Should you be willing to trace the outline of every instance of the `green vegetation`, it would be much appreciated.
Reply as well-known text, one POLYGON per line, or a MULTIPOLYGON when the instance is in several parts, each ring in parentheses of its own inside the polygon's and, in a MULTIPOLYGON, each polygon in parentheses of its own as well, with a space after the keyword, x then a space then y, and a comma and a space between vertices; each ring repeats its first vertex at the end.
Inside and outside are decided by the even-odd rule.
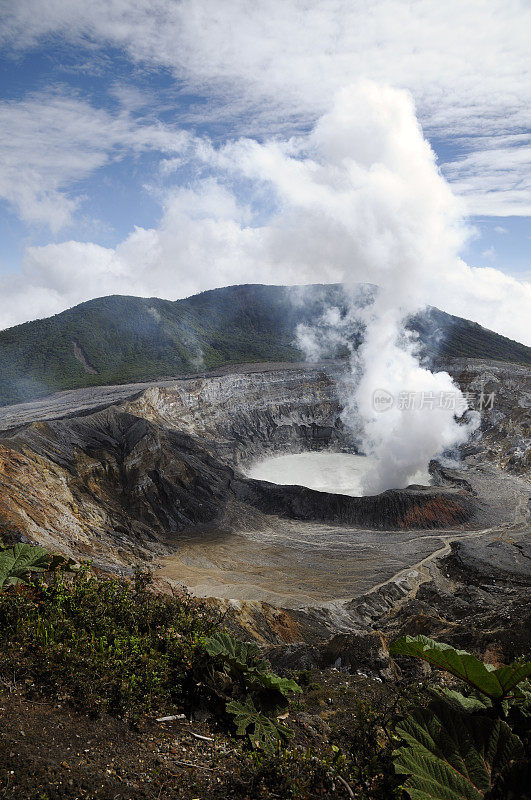
POLYGON ((503 666, 496 669, 490 665, 482 662, 466 651, 457 650, 446 644, 436 642, 424 636, 407 636, 394 643, 391 647, 391 654, 396 655, 407 655, 419 658, 440 669, 446 670, 492 701, 501 703, 507 699, 519 683, 531 675, 531 662, 517 663, 507 666, 503 666))
POLYGON ((443 687, 425 708, 416 708, 395 729, 406 744, 395 752, 395 767, 398 774, 409 776, 403 786, 413 800, 480 800, 505 784, 509 789, 504 795, 510 797, 511 785, 516 786, 529 769, 529 741, 531 734, 531 687, 526 679, 531 673, 531 662, 520 662, 496 668, 482 662, 466 651, 457 650, 446 644, 436 642, 424 636, 407 636, 391 645, 392 655, 408 655, 422 659, 436 667, 447 671, 464 682, 468 688, 467 694, 443 687))
POLYGON ((0 590, 10 586, 29 582, 31 575, 48 571, 54 571, 60 569, 68 571, 73 571, 75 563, 72 559, 67 559, 59 555, 51 555, 42 547, 22 543, 18 543, 11 547, 0 547, 0 590))
POLYGON ((181 703, 201 637, 211 633, 213 624, 209 616, 187 598, 175 599, 148 592, 140 575, 133 584, 108 578, 101 580, 82 567, 72 578, 56 571, 47 583, 40 577, 32 579, 31 586, 17 586, 0 593, 0 642, 3 674, 14 674, 26 683, 33 693, 66 699, 78 708, 94 713, 103 710, 132 717, 181 703))
MULTIPOLYGON (((271 672, 269 664, 261 658, 259 648, 253 643, 238 642, 225 632, 218 632, 204 642, 205 651, 212 660, 208 670, 210 688, 220 694, 218 674, 230 677, 230 693, 233 698, 225 701, 225 710, 234 717, 237 736, 248 736, 251 745, 265 752, 272 752, 291 737, 292 733, 289 728, 278 721, 278 716, 288 707, 288 692, 298 692, 302 691, 296 682, 287 678, 282 678, 271 672)), ((227 687, 226 682, 222 693, 226 694, 227 687)))
MULTIPOLYGON (((494 669, 470 654, 421 636, 400 638, 390 649, 395 657, 413 656, 451 674, 453 683, 434 680, 429 688, 410 680, 380 683, 336 671, 301 672, 294 678, 276 675, 256 644, 239 641, 221 626, 222 619, 211 608, 185 594, 170 596, 152 591, 149 573, 137 572, 132 581, 93 575, 86 565, 73 570, 72 562, 26 544, 0 550, 0 568, 4 577, 0 591, 0 681, 47 710, 49 724, 68 707, 81 719, 96 719, 109 729, 108 715, 137 731, 159 715, 207 715, 209 727, 208 743, 223 742, 224 761, 215 761, 183 786, 165 766, 148 773, 141 797, 158 798, 174 785, 169 797, 255 798, 288 799, 354 797, 358 800, 482 800, 518 800, 529 769, 531 690, 525 678, 531 674, 531 663, 519 662, 494 669), (324 733, 307 732, 322 722, 324 733), (464 681, 467 689, 460 691, 454 680, 464 681), (298 699, 288 704, 288 697, 296 693, 298 699)), ((51 798, 42 782, 33 786, 31 763, 26 776, 27 797, 51 798)), ((176 731, 168 742, 162 730, 157 743, 173 758, 176 731)), ((93 752, 94 769, 108 761, 106 739, 100 754, 93 752)), ((61 798, 81 797, 74 784, 71 792, 64 781, 61 798)), ((125 750, 125 757, 134 776, 134 750, 125 750)), ((31 704, 23 728, 31 728, 31 704)), ((189 758, 205 759, 204 750, 189 758)), ((144 746, 141 732, 136 746, 144 746)))
POLYGON ((74 571, 70 560, 48 554, 43 548, 26 544, 0 549, 0 613, 0 637, 4 668, 25 669, 37 688, 45 692, 51 688, 91 711, 101 708, 120 714, 135 715, 172 706, 200 707, 208 704, 229 727, 234 717, 238 735, 248 734, 252 745, 269 752, 289 737, 290 731, 276 719, 288 704, 287 693, 302 691, 294 681, 275 675, 255 644, 239 642, 224 631, 215 630, 216 619, 188 597, 172 598, 146 591, 150 576, 139 573, 133 584, 113 579, 98 579, 82 566, 70 580, 62 574, 65 570, 74 571), (38 575, 47 572, 52 576, 50 582, 44 582, 38 575))
MULTIPOLYGON (((303 357, 295 344, 296 325, 315 323, 326 307, 335 306, 345 312, 346 298, 338 285, 309 287, 301 303, 298 287, 247 285, 214 290, 174 302, 153 298, 110 296, 87 302, 50 318, 27 323, 0 332, 0 404, 7 404, 42 396, 55 391, 89 386, 149 380, 212 369, 227 364, 266 361, 296 361, 303 357), (85 365, 76 356, 76 352, 85 358, 85 365)), ((411 321, 411 327, 418 332, 427 352, 444 356, 486 357, 531 364, 531 349, 489 331, 475 324, 433 309, 411 321)), ((328 353, 332 357, 345 355, 346 351, 341 349, 328 353)), ((352 334, 354 346, 360 340, 358 331, 352 334)))

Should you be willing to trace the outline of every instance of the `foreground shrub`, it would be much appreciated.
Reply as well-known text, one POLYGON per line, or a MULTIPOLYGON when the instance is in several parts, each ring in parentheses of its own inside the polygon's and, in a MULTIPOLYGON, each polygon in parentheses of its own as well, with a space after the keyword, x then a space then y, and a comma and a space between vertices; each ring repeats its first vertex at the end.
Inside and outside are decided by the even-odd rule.
POLYGON ((56 554, 49 554, 44 548, 23 543, 18 543, 12 546, 0 546, 0 591, 11 586, 30 582, 31 576, 43 572, 60 570, 73 572, 75 563, 72 559, 68 559, 56 554))
POLYGON ((279 720, 279 716, 288 706, 288 693, 296 692, 301 693, 301 689, 295 681, 280 677, 271 671, 270 664, 261 657, 259 649, 256 644, 237 641, 226 632, 221 631, 216 633, 202 644, 212 663, 207 671, 209 688, 213 692, 225 702, 225 710, 233 716, 237 735, 242 736, 248 735, 251 745, 266 752, 271 752, 291 737, 291 731, 279 720), (220 674, 224 680, 219 680, 220 674))
POLYGON ((397 773, 409 776, 403 786, 413 800, 479 800, 486 797, 527 797, 525 786, 520 786, 518 795, 502 789, 502 785, 508 787, 515 782, 515 776, 529 771, 529 740, 531 716, 531 688, 526 680, 531 673, 531 662, 518 662, 497 668, 482 662, 469 653, 421 636, 414 637, 406 636, 391 645, 391 655, 409 655, 426 661, 436 667, 448 671, 467 685, 463 692, 441 688, 426 708, 416 708, 395 730, 406 744, 395 752, 395 768, 397 773))
POLYGON ((45 694, 68 701, 93 712, 104 709, 114 714, 136 718, 145 713, 177 706, 190 714, 199 708, 208 709, 220 722, 248 740, 253 747, 270 752, 290 737, 291 732, 277 717, 288 705, 287 692, 301 691, 295 682, 275 675, 255 644, 237 641, 226 632, 216 630, 219 620, 216 614, 186 595, 171 597, 149 591, 149 575, 138 572, 133 583, 112 578, 97 578, 84 566, 71 577, 55 571, 59 567, 73 569, 69 561, 48 554, 40 547, 17 545, 4 558, 5 589, 0 592, 0 644, 2 659, 0 667, 6 679, 24 682, 29 692, 45 694), (40 574, 45 571, 52 576, 46 583, 40 574))
POLYGON ((171 597, 146 591, 145 580, 138 576, 134 584, 121 580, 96 578, 83 568, 72 579, 57 572, 48 584, 37 578, 30 587, 17 586, 0 594, 0 645, 2 652, 2 669, 6 679, 26 682, 29 690, 67 699, 82 707, 94 711, 103 708, 113 713, 135 716, 165 704, 182 702, 183 688, 201 637, 211 635, 215 621, 203 606, 187 597, 171 597))

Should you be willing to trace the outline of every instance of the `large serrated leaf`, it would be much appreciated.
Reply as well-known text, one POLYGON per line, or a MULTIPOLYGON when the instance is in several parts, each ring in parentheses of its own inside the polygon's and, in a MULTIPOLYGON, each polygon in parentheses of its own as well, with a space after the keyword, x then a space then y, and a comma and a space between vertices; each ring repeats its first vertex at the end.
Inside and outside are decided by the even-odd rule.
POLYGON ((510 665, 504 665, 496 669, 493 674, 496 676, 505 694, 510 692, 521 682, 531 675, 531 662, 516 662, 510 665))
POLYGON ((422 659, 436 667, 447 671, 464 681, 469 685, 493 699, 501 699, 511 691, 517 684, 531 673, 531 663, 515 664, 494 669, 491 665, 485 664, 467 651, 457 650, 448 644, 437 642, 425 636, 405 636, 392 644, 390 648, 391 655, 407 655, 422 659))
POLYGON ((263 688, 271 690, 276 690, 283 694, 287 692, 293 692, 302 693, 302 689, 293 679, 283 678, 273 673, 262 671, 256 671, 254 675, 255 679, 263 688))
POLYGON ((48 569, 50 562, 50 555, 44 548, 23 543, 18 543, 11 547, 6 548, 0 551, 0 589, 10 585, 13 585, 24 582, 30 572, 42 572, 48 569))
POLYGON ((492 707, 492 701, 488 698, 483 698, 472 695, 466 696, 457 691, 442 687, 431 692, 438 697, 442 695, 449 705, 459 711, 464 711, 472 713, 479 712, 484 712, 492 707))
POLYGON ((251 698, 247 697, 243 703, 236 701, 229 702, 226 707, 227 712, 233 715, 238 735, 243 736, 247 734, 253 746, 266 752, 273 752, 282 741, 292 736, 291 730, 276 720, 269 717, 257 710, 251 698))
POLYGON ((260 655, 260 651, 257 645, 253 643, 242 642, 235 639, 227 633, 223 632, 217 632, 204 641, 204 646, 208 654, 213 658, 220 658, 232 665, 238 666, 242 668, 248 666, 257 660, 260 655))
POLYGON ((407 719, 397 727, 397 732, 407 744, 397 750, 394 755, 395 769, 397 773, 409 776, 404 785, 412 800, 480 800, 492 786, 496 775, 523 753, 523 747, 521 741, 502 720, 482 716, 459 713, 444 702, 435 702, 425 709, 418 709, 407 719))
POLYGON ((511 700, 511 705, 519 710, 519 712, 528 718, 531 718, 531 685, 526 681, 514 688, 513 692, 513 696, 511 700))
POLYGON ((73 560, 58 554, 49 554, 42 546, 19 543, 11 547, 0 548, 0 589, 13 585, 27 582, 28 574, 60 569, 74 572, 75 564, 73 560))

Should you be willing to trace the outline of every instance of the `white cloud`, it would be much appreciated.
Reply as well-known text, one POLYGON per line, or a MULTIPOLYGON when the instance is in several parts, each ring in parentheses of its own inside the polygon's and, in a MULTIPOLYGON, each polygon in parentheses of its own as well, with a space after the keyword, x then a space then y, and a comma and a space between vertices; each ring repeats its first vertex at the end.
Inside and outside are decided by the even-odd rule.
POLYGON ((531 344, 528 320, 531 303, 531 287, 492 269, 469 268, 457 255, 468 232, 462 223, 462 206, 438 171, 432 151, 423 138, 408 94, 364 82, 340 91, 330 109, 308 135, 285 141, 242 139, 216 149, 203 140, 195 148, 195 157, 208 169, 215 171, 219 178, 198 178, 193 187, 178 189, 168 198, 160 225, 155 229, 138 228, 113 250, 75 241, 28 250, 22 277, 5 277, 0 285, 5 300, 0 321, 3 327, 45 313, 53 313, 90 297, 119 293, 179 298, 207 288, 245 282, 284 283, 347 281, 369 281, 380 284, 390 309, 413 310, 425 302, 472 319, 503 334, 531 344), (277 211, 265 222, 255 220, 249 207, 239 202, 231 187, 244 177, 257 192, 266 188, 274 195, 277 211))
POLYGON ((57 92, 37 94, 20 101, 7 101, 0 104, 0 196, 13 206, 23 221, 48 225, 55 233, 71 221, 73 213, 80 203, 80 198, 73 197, 70 192, 72 185, 106 164, 113 158, 119 158, 128 153, 155 150, 172 153, 183 149, 188 141, 187 135, 180 131, 132 117, 125 111, 114 116, 104 110, 95 108, 82 99, 57 92))
POLYGON ((171 68, 183 87, 209 101, 198 110, 199 118, 223 119, 242 133, 261 135, 309 124, 326 110, 330 97, 342 86, 362 76, 412 91, 422 124, 431 136, 460 137, 473 156, 447 171, 466 197, 471 214, 529 214, 529 186, 519 186, 517 176, 523 177, 526 167, 515 154, 521 145, 500 143, 504 136, 517 136, 530 127, 531 75, 528 32, 531 27, 531 5, 525 0, 449 0, 444 4, 426 0, 309 0, 272 0, 251 4, 244 0, 186 0, 93 0, 90 4, 80 0, 47 0, 18 0, 4 12, 3 39, 17 50, 34 45, 43 36, 59 33, 82 48, 106 42, 125 49, 134 61, 171 68), (475 151, 484 147, 478 140, 486 136, 501 139, 498 148, 491 143, 484 157, 475 158, 475 151))
MULTIPOLYGON (((158 229, 137 228, 115 248, 106 248, 92 243, 73 241, 27 248, 21 273, 0 277, 0 295, 3 299, 0 309, 0 329, 26 320, 48 316, 91 298, 112 294, 128 294, 142 296, 159 296, 170 299, 188 296, 198 291, 245 281, 253 270, 253 277, 268 282, 274 274, 261 270, 257 261, 255 239, 260 239, 261 231, 246 227, 247 209, 240 207, 233 195, 210 179, 201 183, 195 190, 185 189, 177 190, 168 201, 158 229)), ((281 281, 279 273, 274 276, 281 281)))
POLYGON ((479 215, 494 216, 531 215, 531 145, 527 136, 527 142, 518 136, 518 145, 510 138, 503 139, 504 147, 495 147, 492 139, 489 147, 478 150, 444 166, 443 171, 452 184, 453 189, 462 196, 471 212, 479 215))

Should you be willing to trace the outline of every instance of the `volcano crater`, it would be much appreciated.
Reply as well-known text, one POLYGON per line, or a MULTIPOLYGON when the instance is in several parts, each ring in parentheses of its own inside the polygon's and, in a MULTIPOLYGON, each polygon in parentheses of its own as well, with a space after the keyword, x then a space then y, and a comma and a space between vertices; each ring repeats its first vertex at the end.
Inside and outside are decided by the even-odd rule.
MULTIPOLYGON (((37 542, 77 558, 90 557, 99 569, 130 574, 136 564, 152 567, 159 586, 185 587, 195 594, 227 604, 236 620, 268 640, 306 636, 305 630, 352 630, 382 624, 384 616, 413 602, 420 585, 447 581, 440 566, 457 542, 473 541, 478 550, 500 535, 509 534, 516 545, 529 529, 529 484, 526 477, 501 468, 486 450, 482 433, 456 469, 431 464, 429 485, 392 489, 375 496, 361 496, 329 473, 325 485, 305 487, 301 469, 293 466, 293 458, 359 462, 355 431, 346 431, 341 422, 341 378, 346 366, 341 362, 324 365, 250 365, 222 373, 119 387, 100 387, 63 393, 39 401, 0 409, 0 481, 0 521, 4 538, 37 542), (267 458, 292 460, 293 483, 272 483, 254 470, 267 458), (278 631, 274 609, 289 609, 291 633, 278 631)), ((487 564, 492 548, 477 563, 487 564)))

